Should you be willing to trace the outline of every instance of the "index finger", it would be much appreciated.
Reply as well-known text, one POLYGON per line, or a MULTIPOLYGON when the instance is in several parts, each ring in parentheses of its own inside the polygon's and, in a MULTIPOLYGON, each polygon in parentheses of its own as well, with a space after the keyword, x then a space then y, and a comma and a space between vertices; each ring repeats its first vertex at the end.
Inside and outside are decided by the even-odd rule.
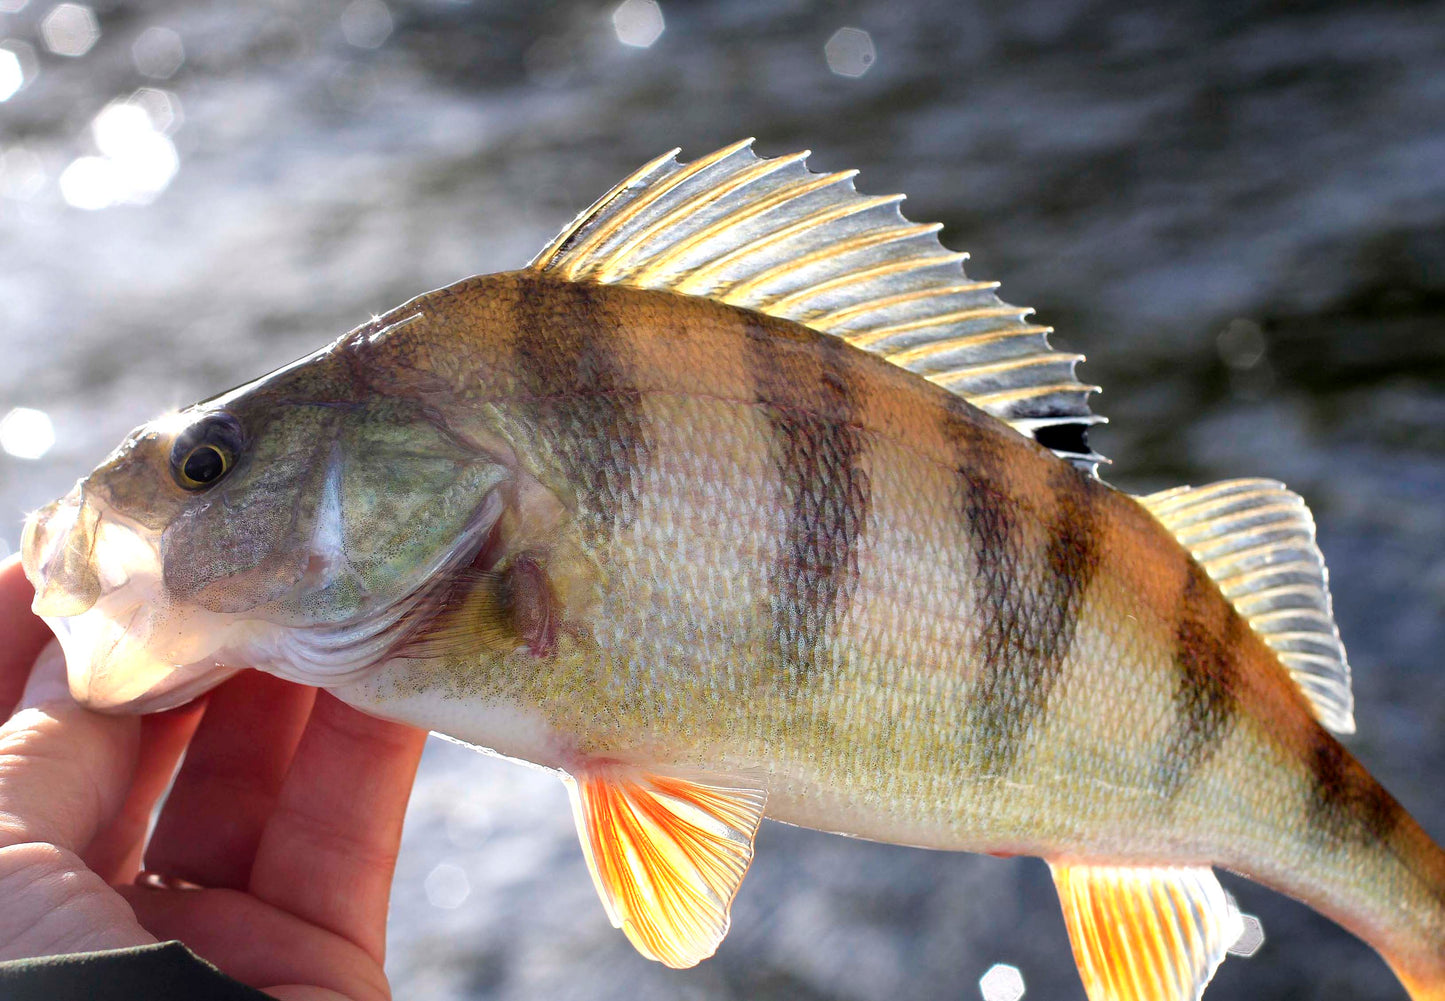
POLYGON ((256 897, 352 941, 381 963, 384 956, 387 905, 406 806, 427 731, 367 716, 323 691, 319 693, 251 869, 250 890, 256 897))
POLYGON ((0 721, 10 716, 25 686, 34 660, 51 635, 45 623, 31 612, 30 607, 34 594, 33 589, 23 573, 19 553, 0 562, 0 721))

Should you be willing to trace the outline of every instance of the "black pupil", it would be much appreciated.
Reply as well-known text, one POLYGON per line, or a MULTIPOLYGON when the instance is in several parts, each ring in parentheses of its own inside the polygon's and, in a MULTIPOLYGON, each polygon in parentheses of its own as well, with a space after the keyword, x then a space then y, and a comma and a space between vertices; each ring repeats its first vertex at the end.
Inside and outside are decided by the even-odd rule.
POLYGON ((206 445, 194 449, 185 459, 182 470, 186 478, 196 483, 209 483, 216 479, 224 472, 225 466, 223 456, 214 446, 206 445))

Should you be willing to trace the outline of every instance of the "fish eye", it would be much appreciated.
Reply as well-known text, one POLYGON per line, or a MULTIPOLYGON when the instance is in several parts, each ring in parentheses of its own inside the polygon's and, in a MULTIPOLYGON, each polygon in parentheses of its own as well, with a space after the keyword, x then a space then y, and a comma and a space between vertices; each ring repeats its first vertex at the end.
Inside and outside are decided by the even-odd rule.
POLYGON ((175 482, 183 489, 190 491, 204 490, 223 478, 234 465, 243 443, 239 423, 229 413, 210 414, 177 435, 171 450, 170 467, 175 482))

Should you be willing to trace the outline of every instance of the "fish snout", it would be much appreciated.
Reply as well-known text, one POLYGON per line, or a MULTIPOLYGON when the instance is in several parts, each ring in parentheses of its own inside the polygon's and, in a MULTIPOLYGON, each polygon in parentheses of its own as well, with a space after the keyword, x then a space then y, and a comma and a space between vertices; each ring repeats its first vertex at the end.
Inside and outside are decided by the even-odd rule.
POLYGON ((100 521, 100 511, 84 497, 83 482, 77 484, 67 495, 34 512, 27 518, 23 531, 21 548, 23 568, 35 591, 33 611, 42 617, 79 615, 92 607, 101 596, 101 583, 94 556, 100 521))
POLYGON ((159 535, 118 516, 86 490, 84 480, 67 495, 33 513, 26 522, 22 543, 22 563, 36 593, 32 608, 52 629, 64 650, 71 694, 79 703, 91 709, 116 712, 152 712, 182 704, 235 672, 213 658, 222 630, 169 600, 163 585, 159 535))

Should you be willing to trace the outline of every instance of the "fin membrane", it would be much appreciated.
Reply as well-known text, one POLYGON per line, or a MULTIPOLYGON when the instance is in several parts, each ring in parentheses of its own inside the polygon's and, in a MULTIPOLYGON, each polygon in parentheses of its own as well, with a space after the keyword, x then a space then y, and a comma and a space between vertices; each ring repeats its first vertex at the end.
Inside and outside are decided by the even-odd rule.
POLYGON ((620 765, 595 768, 566 780, 579 834, 592 878, 613 926, 620 927, 640 953, 673 968, 688 968, 713 954, 728 930, 732 901, 752 859, 754 837, 762 816, 767 793, 761 790, 658 775, 620 765))
POLYGON ((1073 370, 1083 356, 1052 350, 1047 339, 1050 328, 1029 322, 1032 309, 1005 304, 995 293, 997 283, 968 280, 960 265, 968 255, 947 251, 936 237, 940 224, 914 224, 897 208, 904 195, 864 196, 852 187, 856 170, 818 175, 805 167, 806 151, 770 159, 757 157, 747 139, 684 165, 675 161, 676 149, 641 167, 574 220, 529 266, 567 280, 613 283, 700 296, 798 322, 879 355, 946 388, 1092 473, 1103 459, 1086 444, 1087 427, 1104 419, 1091 413, 1086 398, 1098 388, 1077 381, 1073 370))
POLYGON ((1146 868, 1051 865, 1076 961, 1090 1001, 1197 1001, 1228 950, 1244 930, 1243 920, 1209 868, 1146 868))
POLYGON ((1355 732, 1350 670, 1334 619, 1324 558, 1316 543, 1314 520, 1301 497, 1267 478, 1223 481, 1198 488, 1182 487, 1137 498, 1194 556, 1237 610, 1276 653, 1306 697, 1321 724, 1338 734, 1355 732))

